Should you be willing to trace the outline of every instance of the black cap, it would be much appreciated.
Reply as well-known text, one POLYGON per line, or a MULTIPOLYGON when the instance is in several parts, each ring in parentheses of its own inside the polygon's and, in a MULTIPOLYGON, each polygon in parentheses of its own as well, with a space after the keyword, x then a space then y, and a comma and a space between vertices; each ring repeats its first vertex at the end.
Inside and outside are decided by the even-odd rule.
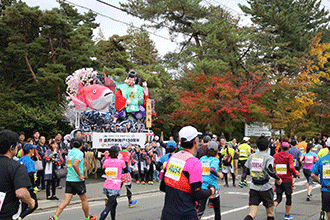
POLYGON ((25 137, 25 133, 24 132, 20 132, 19 135, 24 135, 25 137))

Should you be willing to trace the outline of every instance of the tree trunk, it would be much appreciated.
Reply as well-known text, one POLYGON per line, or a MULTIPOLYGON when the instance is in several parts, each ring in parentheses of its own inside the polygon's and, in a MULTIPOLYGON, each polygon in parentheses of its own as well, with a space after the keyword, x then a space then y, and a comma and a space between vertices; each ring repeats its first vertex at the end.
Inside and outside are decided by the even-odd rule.
POLYGON ((37 84, 38 81, 35 74, 30 65, 28 60, 27 56, 28 55, 24 56, 24 59, 27 67, 30 72, 33 79, 37 84))

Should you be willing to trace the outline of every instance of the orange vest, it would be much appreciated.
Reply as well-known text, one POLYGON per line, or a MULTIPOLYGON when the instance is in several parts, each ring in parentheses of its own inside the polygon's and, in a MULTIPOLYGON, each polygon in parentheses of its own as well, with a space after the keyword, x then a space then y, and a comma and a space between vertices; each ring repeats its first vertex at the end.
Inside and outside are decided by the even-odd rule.
POLYGON ((183 169, 185 165, 187 160, 193 157, 193 155, 192 154, 188 152, 183 150, 171 156, 168 162, 164 180, 166 185, 179 190, 189 193, 191 193, 191 187, 189 183, 189 179, 183 174, 183 169))

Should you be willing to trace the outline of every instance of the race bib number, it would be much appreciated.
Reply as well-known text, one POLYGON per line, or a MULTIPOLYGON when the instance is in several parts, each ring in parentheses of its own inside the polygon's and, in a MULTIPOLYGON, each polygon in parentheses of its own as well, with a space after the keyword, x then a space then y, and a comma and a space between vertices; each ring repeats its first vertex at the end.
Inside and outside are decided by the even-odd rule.
POLYGON ((314 160, 314 157, 312 156, 306 156, 305 159, 305 163, 312 164, 314 160))
POLYGON ((181 176, 181 174, 185 165, 185 162, 186 161, 175 158, 171 158, 168 165, 166 172, 165 177, 167 177, 176 181, 179 181, 181 176))
POLYGON ((262 157, 253 157, 251 163, 251 171, 256 172, 262 172, 263 170, 263 164, 264 158, 262 157))
POLYGON ((322 168, 323 174, 323 179, 330 179, 330 164, 325 164, 327 165, 323 165, 323 170, 322 168))
POLYGON ((106 176, 112 179, 114 179, 118 177, 118 168, 116 167, 109 167, 107 168, 106 168, 105 172, 106 176))
POLYGON ((67 158, 67 167, 71 167, 72 165, 72 157, 70 156, 68 157, 67 158))
POLYGON ((202 168, 203 170, 202 175, 210 175, 210 163, 202 163, 202 168))
POLYGON ((3 204, 5 199, 6 193, 0 192, 0 212, 2 208, 2 206, 3 204))
POLYGON ((240 156, 241 156, 245 157, 246 155, 246 150, 245 149, 241 149, 240 152, 240 156))
POLYGON ((285 164, 276 164, 276 173, 279 174, 287 174, 287 165, 285 164))

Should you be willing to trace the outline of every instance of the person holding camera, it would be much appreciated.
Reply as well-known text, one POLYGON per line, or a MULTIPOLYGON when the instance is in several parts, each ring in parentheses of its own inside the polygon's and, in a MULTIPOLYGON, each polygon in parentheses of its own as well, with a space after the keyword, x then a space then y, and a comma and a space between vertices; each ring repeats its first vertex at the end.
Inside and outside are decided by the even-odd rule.
POLYGON ((62 155, 58 148, 58 146, 56 140, 52 139, 50 142, 50 146, 48 150, 46 151, 45 156, 46 163, 45 168, 45 177, 44 177, 46 181, 46 195, 47 200, 59 200, 56 196, 56 190, 57 178, 55 174, 55 170, 60 166, 63 161, 62 155), (52 196, 50 196, 50 188, 52 188, 52 196))

